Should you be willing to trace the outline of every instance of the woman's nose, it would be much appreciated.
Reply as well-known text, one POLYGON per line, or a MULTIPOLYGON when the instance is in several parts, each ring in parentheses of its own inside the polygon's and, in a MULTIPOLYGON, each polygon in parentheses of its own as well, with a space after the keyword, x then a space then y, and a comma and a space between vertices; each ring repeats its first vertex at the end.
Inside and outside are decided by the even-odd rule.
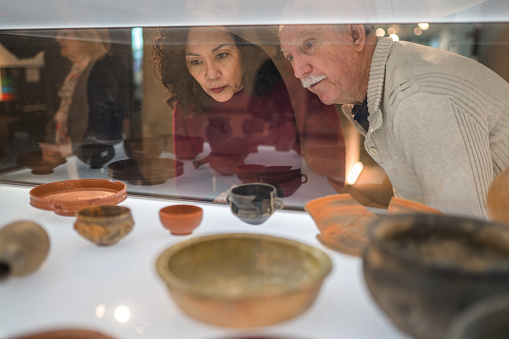
POLYGON ((206 75, 207 79, 212 80, 219 78, 221 75, 221 73, 218 67, 213 63, 209 63, 206 67, 206 75))

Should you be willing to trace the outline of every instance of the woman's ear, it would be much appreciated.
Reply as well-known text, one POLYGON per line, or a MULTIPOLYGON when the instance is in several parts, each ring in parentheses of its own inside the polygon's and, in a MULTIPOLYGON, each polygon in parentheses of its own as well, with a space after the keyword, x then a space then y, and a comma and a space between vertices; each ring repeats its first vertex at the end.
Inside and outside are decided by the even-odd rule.
POLYGON ((350 32, 352 39, 352 44, 355 50, 359 51, 359 52, 363 50, 366 42, 366 36, 365 32, 364 25, 360 24, 354 24, 350 25, 350 32))

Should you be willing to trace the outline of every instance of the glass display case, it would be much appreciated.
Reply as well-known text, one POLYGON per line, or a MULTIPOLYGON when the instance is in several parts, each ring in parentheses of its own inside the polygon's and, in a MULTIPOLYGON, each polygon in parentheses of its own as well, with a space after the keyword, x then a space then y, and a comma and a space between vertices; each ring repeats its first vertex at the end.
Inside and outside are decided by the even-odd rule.
MULTIPOLYGON (((247 2, 219 0, 153 1, 142 2, 112 0, 108 2, 67 0, 51 4, 30 0, 19 4, 4 4, 0 10, 0 207, 5 223, 28 219, 42 225, 51 237, 50 253, 44 265, 29 277, 0 277, 1 314, 11 314, 0 321, 0 339, 57 329, 83 329, 101 332, 116 338, 334 338, 341 332, 346 338, 405 338, 408 335, 395 328, 371 298, 362 278, 362 255, 347 255, 316 238, 321 227, 306 205, 317 199, 346 193, 368 212, 383 217, 395 198, 405 198, 447 213, 488 219, 485 195, 493 178, 506 169, 491 164, 489 141, 480 167, 493 167, 479 180, 476 173, 465 175, 460 161, 443 162, 428 153, 414 154, 394 164, 380 159, 377 149, 393 147, 402 153, 423 149, 392 136, 395 144, 371 145, 369 128, 361 129, 346 106, 355 102, 327 102, 300 79, 296 53, 302 47, 280 40, 279 33, 285 27, 345 27, 340 25, 364 25, 366 36, 405 41, 450 52, 482 65, 509 82, 509 3, 506 0, 303 0, 247 2), (155 268, 157 256, 166 248, 205 234, 256 233, 300 241, 325 251, 332 258, 332 272, 309 310, 289 322, 242 330, 203 323, 183 313, 170 297, 155 268), (125 184, 127 199, 116 202, 131 209, 135 227, 119 245, 98 247, 83 239, 73 229, 75 218, 36 208, 30 201, 33 187, 67 180, 106 179, 125 184), (229 208, 231 189, 252 182, 275 186, 275 199, 283 203, 262 226, 247 225, 229 208), (203 208, 203 221, 191 235, 177 236, 166 232, 159 218, 159 210, 167 205, 190 204, 203 208), (398 181, 411 181, 404 170, 409 163, 415 164, 414 175, 435 185, 429 191, 422 182, 406 186, 398 181), (472 186, 479 191, 479 211, 468 206, 467 192, 472 186), (458 191, 458 204, 464 207, 444 207, 442 196, 458 191), (428 200, 420 199, 414 191, 433 196, 428 200), (459 178, 468 177, 466 187, 459 178), (431 166, 423 166, 423 157, 431 166)), ((458 142, 447 132, 423 131, 433 148, 458 142)), ((463 134, 468 154, 478 152, 484 143, 463 134)), ((490 136, 509 135, 502 122, 488 123, 490 136)), ((373 116, 370 86, 364 94, 366 110, 373 116)), ((443 158, 456 159, 457 148, 444 146, 443 158)), ((480 103, 494 112, 506 102, 480 103)), ((442 101, 426 105, 430 110, 443 107, 442 101)), ((418 66, 398 63, 410 73, 418 66)), ((421 118, 405 117, 415 127, 421 118)), ((436 79, 429 81, 438 89, 442 83, 436 79)), ((383 102, 397 99, 381 94, 383 102)), ((490 77, 486 88, 497 87, 490 77)), ((344 73, 356 68, 345 63, 344 73)), ((476 106, 476 99, 464 106, 476 106)))

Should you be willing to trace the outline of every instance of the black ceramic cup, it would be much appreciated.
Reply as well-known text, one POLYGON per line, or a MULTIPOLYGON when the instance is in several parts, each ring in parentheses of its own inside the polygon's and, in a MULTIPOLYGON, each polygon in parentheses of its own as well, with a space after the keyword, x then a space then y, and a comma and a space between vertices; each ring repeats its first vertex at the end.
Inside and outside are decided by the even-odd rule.
POLYGON ((272 215, 276 209, 283 209, 283 200, 277 197, 277 190, 273 185, 262 183, 248 183, 232 188, 227 200, 230 205, 232 213, 246 223, 256 225, 261 224, 267 220, 272 215))

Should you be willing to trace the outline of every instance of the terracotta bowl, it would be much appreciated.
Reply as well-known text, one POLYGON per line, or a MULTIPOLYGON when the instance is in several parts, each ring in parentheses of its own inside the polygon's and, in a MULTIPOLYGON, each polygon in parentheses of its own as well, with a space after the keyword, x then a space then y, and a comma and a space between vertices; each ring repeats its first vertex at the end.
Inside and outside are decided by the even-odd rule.
POLYGON ((197 206, 184 204, 179 205, 173 205, 162 208, 159 212, 159 216, 162 224, 166 228, 174 235, 187 235, 192 233, 194 229, 198 227, 202 220, 203 214, 203 209, 197 206))
POLYGON ((101 144, 85 144, 81 145, 77 148, 76 155, 81 161, 90 166, 90 168, 95 169, 102 168, 103 165, 112 160, 115 155, 115 151, 113 145, 101 144))
POLYGON ((251 183, 258 182, 258 176, 263 173, 263 171, 265 167, 264 165, 252 164, 243 164, 245 165, 240 165, 236 167, 235 172, 236 176, 244 183, 251 183))
POLYGON ((271 325, 294 318, 308 309, 313 303, 325 278, 331 270, 331 260, 323 251, 302 243, 272 236, 256 234, 217 234, 192 239, 177 244, 164 251, 159 257, 156 264, 157 272, 167 285, 170 293, 177 305, 188 315, 200 321, 217 326, 243 328, 271 325))
POLYGON ((509 292, 509 229, 503 225, 491 223, 480 220, 432 214, 416 214, 385 217, 375 221, 367 228, 370 242, 363 256, 365 282, 373 298, 396 326, 414 338, 443 338, 450 323, 457 314, 476 301, 487 297, 509 292))
POLYGON ((77 212, 77 217, 74 228, 79 234, 98 245, 103 246, 113 245, 130 233, 134 226, 134 222, 129 208, 121 206, 103 205, 100 206, 88 207, 77 212))
POLYGON ((60 152, 56 151, 36 151, 24 153, 19 155, 17 159, 17 164, 24 167, 31 169, 31 173, 38 175, 51 174, 55 168, 67 162, 66 159, 61 156, 60 152))
POLYGON ((496 296, 489 298, 483 299, 475 303, 459 314, 453 321, 445 338, 448 339, 507 339, 509 331, 509 300, 509 295, 505 294, 496 296))
POLYGON ((132 159, 151 158, 158 158, 164 150, 165 143, 164 138, 160 137, 145 137, 143 138, 136 138, 126 139, 124 142, 124 149, 127 156, 132 159))

